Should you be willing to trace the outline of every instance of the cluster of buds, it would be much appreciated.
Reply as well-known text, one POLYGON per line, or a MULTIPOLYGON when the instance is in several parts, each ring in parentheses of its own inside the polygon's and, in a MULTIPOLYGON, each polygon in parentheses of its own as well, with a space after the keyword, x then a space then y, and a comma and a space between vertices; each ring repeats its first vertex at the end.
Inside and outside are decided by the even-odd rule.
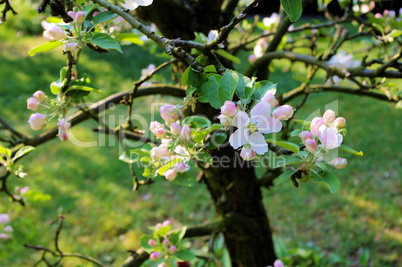
MULTIPOLYGON (((47 102, 48 98, 46 94, 41 91, 36 91, 27 101, 27 108, 33 111, 36 111, 40 109, 48 109, 52 107, 47 102)), ((39 130, 44 128, 47 124, 49 120, 48 117, 52 117, 52 115, 48 115, 40 113, 35 113, 30 116, 28 122, 30 125, 31 129, 35 130, 39 130)), ((67 131, 71 125, 64 117, 56 124, 59 126, 59 136, 60 140, 64 142, 68 140, 67 131)))
MULTIPOLYGON (((10 239, 9 233, 12 232, 13 229, 12 228, 10 225, 6 225, 2 230, 0 233, 0 239, 10 239)), ((10 220, 9 216, 6 214, 0 214, 0 225, 3 224, 7 224, 10 220)))
MULTIPOLYGON (((335 112, 329 109, 324 113, 322 117, 315 117, 312 121, 310 125, 310 131, 302 131, 299 135, 302 141, 305 145, 307 150, 312 156, 311 158, 314 159, 311 164, 321 160, 321 155, 325 154, 330 150, 334 149, 340 146, 343 140, 342 133, 346 124, 346 120, 342 117, 336 117, 335 112), (319 141, 321 143, 316 143, 319 141)), ((347 163, 346 159, 340 158, 336 158, 334 161, 327 162, 332 166, 338 169, 342 169, 346 167, 347 163)))
MULTIPOLYGON (((169 255, 173 254, 177 251, 177 247, 169 240, 169 233, 166 234, 162 236, 155 236, 154 234, 154 238, 150 238, 148 241, 148 245, 154 249, 155 251, 151 252, 149 257, 150 259, 155 261, 163 257, 164 254, 169 255)), ((157 232, 158 230, 162 228, 167 228, 169 231, 171 228, 171 224, 170 220, 167 220, 162 223, 158 223, 155 227, 155 231, 157 232)), ((165 265, 160 265, 163 266, 165 265)))
POLYGON ((366 14, 367 13, 375 8, 375 3, 374 1, 366 0, 360 0, 360 3, 357 3, 357 1, 352 1, 355 3, 352 8, 352 10, 356 13, 362 14, 366 14))
POLYGON ((22 199, 24 194, 29 191, 29 187, 27 186, 26 186, 22 188, 21 188, 18 186, 16 186, 15 189, 16 194, 15 194, 12 196, 16 199, 22 199))
POLYGON ((251 160, 255 158, 256 154, 263 155, 268 151, 268 145, 266 142, 263 134, 278 133, 282 128, 281 120, 287 120, 293 116, 293 108, 288 105, 283 105, 273 109, 278 103, 273 94, 268 91, 261 99, 261 101, 254 106, 249 113, 249 114, 242 110, 238 110, 234 102, 226 101, 224 106, 221 109, 221 114, 219 117, 225 125, 223 126, 233 126, 238 128, 230 137, 229 140, 230 145, 235 149, 242 147, 240 155, 244 160, 251 160))

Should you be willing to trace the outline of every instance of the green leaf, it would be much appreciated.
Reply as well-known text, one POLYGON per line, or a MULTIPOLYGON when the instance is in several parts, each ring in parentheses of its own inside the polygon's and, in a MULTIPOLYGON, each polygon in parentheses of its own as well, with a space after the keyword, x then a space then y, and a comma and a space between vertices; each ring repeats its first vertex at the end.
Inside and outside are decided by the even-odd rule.
POLYGON ((252 79, 237 72, 233 71, 235 73, 238 75, 238 83, 235 92, 237 96, 241 99, 246 99, 245 91, 245 87, 248 86, 253 87, 255 86, 250 86, 249 84, 252 82, 252 79))
POLYGON ((133 33, 121 33, 116 36, 116 39, 118 39, 118 41, 123 41, 130 42, 137 45, 143 45, 143 41, 141 40, 139 36, 133 33))
POLYGON ((105 12, 98 13, 92 20, 95 25, 101 23, 109 21, 114 19, 118 17, 118 15, 110 11, 103 11, 105 12))
POLYGON ((293 119, 293 121, 302 125, 305 126, 309 127, 311 123, 311 122, 306 121, 297 119, 293 119))
POLYGON ((207 65, 204 69, 204 72, 207 73, 217 73, 217 71, 214 65, 209 65, 208 67, 207 65))
MULTIPOLYGON (((14 161, 19 158, 32 151, 35 150, 35 147, 31 146, 25 146, 21 148, 20 148, 15 155, 12 160, 13 161, 14 161)), ((1 146, 0 148, 1 149, 1 146)), ((1 151, 0 152, 1 154, 1 151)))
POLYGON ((11 150, 0 145, 0 154, 6 155, 9 159, 11 156, 11 150))
POLYGON ((107 34, 103 33, 94 33, 91 39, 91 42, 96 45, 102 48, 107 49, 114 49, 122 53, 121 47, 120 46, 118 42, 107 34))
POLYGON ((281 155, 283 156, 277 157, 273 160, 271 168, 276 168, 281 167, 286 165, 290 165, 299 164, 304 162, 304 160, 302 160, 298 157, 285 155, 281 155))
POLYGON ((214 131, 215 130, 219 130, 217 129, 223 130, 223 126, 219 124, 214 124, 207 128, 196 132, 193 137, 194 142, 199 142, 205 139, 207 135, 214 131))
POLYGON ((337 176, 330 172, 321 172, 317 173, 316 171, 312 170, 311 175, 311 180, 318 183, 325 185, 330 191, 331 193, 335 193, 339 189, 340 185, 340 182, 337 176))
POLYGON ((360 156, 363 156, 363 152, 361 151, 359 152, 343 144, 341 144, 340 148, 345 151, 352 154, 360 156))
POLYGON ((259 100, 267 93, 271 93, 274 95, 276 94, 277 88, 277 84, 275 84, 269 81, 260 81, 262 82, 257 82, 255 85, 256 88, 252 96, 252 99, 255 100, 259 100))
POLYGON ((226 51, 222 49, 217 49, 219 50, 215 51, 217 54, 229 60, 234 62, 235 63, 240 64, 241 62, 239 58, 235 56, 232 55, 226 51))
POLYGON ((163 166, 158 169, 158 173, 159 175, 163 175, 163 173, 172 167, 179 162, 180 162, 184 159, 179 158, 175 158, 177 159, 174 159, 167 164, 163 166))
POLYGON ((176 252, 173 256, 179 261, 190 261, 194 259, 196 257, 195 254, 188 250, 183 250, 176 252))
POLYGON ((278 185, 283 183, 292 177, 292 175, 297 171, 295 170, 288 170, 286 171, 280 175, 277 179, 274 180, 274 185, 278 185))
POLYGON ((50 50, 62 45, 64 43, 60 41, 50 41, 52 42, 48 42, 35 47, 28 51, 28 55, 33 56, 38 53, 50 50))
POLYGON ((284 141, 275 140, 271 139, 265 139, 265 141, 287 149, 295 153, 298 153, 299 151, 299 146, 296 144, 290 142, 284 141))
POLYGON ((93 5, 89 6, 83 6, 82 12, 83 12, 88 15, 91 11, 97 7, 97 5, 93 5))
POLYGON ((140 237, 140 241, 141 247, 143 247, 148 253, 148 251, 152 251, 153 250, 153 246, 152 248, 148 243, 150 239, 155 239, 152 236, 148 235, 144 235, 140 237))
POLYGON ((197 128, 199 129, 209 127, 211 124, 210 120, 209 120, 206 118, 198 116, 188 116, 190 117, 186 117, 183 121, 183 125, 187 125, 191 128, 197 128))
POLYGON ((213 163, 213 159, 211 155, 207 152, 206 151, 203 151, 199 152, 196 156, 196 158, 200 161, 211 164, 213 163))
POLYGON ((229 71, 220 79, 219 86, 218 85, 217 95, 221 103, 223 103, 228 100, 231 101, 235 92, 237 85, 239 81, 239 77, 235 72, 229 71))
POLYGON ((202 85, 206 82, 207 82, 208 78, 207 74, 203 73, 201 73, 191 68, 191 66, 186 69, 186 70, 183 74, 181 80, 182 84, 185 85, 190 85, 198 89, 200 89, 202 85))
POLYGON ((299 134, 303 131, 301 129, 297 129, 293 131, 290 133, 291 138, 292 137, 299 136, 299 134))
POLYGON ((205 90, 207 91, 208 97, 208 101, 213 108, 219 109, 223 104, 219 99, 217 96, 219 83, 222 76, 218 75, 211 75, 208 82, 208 86, 205 90))
POLYGON ((211 150, 215 149, 221 145, 226 141, 227 137, 227 135, 223 132, 219 132, 217 133, 212 135, 205 143, 205 149, 210 150, 211 150))
POLYGON ((281 3, 284 9, 284 10, 287 14, 292 22, 293 22, 297 21, 300 17, 302 13, 302 5, 301 0, 281 0, 281 3))
POLYGON ((139 161, 141 158, 146 157, 150 158, 150 151, 143 149, 131 149, 133 150, 125 151, 119 158, 119 160, 129 163, 133 163, 139 161))

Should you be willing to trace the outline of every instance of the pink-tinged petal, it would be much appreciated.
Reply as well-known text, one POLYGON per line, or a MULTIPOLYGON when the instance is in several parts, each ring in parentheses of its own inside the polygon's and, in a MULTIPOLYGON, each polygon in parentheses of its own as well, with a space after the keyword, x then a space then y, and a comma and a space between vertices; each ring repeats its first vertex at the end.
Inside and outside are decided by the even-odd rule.
POLYGON ((241 111, 237 113, 233 119, 232 124, 234 126, 238 128, 243 128, 248 124, 250 120, 246 112, 242 111, 241 111))
POLYGON ((250 113, 251 115, 252 120, 253 118, 254 117, 266 117, 270 116, 271 110, 271 105, 266 102, 259 102, 259 103, 255 105, 253 109, 252 109, 250 113))
POLYGON ((310 129, 311 133, 315 136, 318 136, 318 132, 321 126, 326 125, 325 120, 321 117, 315 117, 312 121, 310 125, 310 129))
POLYGON ((282 130, 282 124, 280 120, 276 118, 270 117, 268 117, 264 119, 266 120, 256 120, 258 131, 265 134, 272 133, 276 133, 282 130))
POLYGON ((230 145, 235 149, 237 149, 242 146, 248 142, 248 134, 247 130, 243 129, 238 129, 230 136, 229 141, 230 145))
POLYGON ((303 142, 309 139, 314 139, 314 137, 312 133, 308 131, 302 131, 299 135, 299 136, 302 140, 303 142))
POLYGON ((221 108, 221 114, 232 117, 236 114, 238 110, 236 104, 230 101, 225 101, 225 103, 221 108))
POLYGON ((338 157, 338 158, 335 159, 328 163, 332 166, 337 169, 342 169, 346 167, 347 165, 347 160, 343 158, 338 157))
POLYGON ((248 143, 250 144, 252 149, 258 154, 260 155, 264 155, 268 150, 268 146, 263 135, 262 134, 258 132, 253 132, 255 133, 250 134, 248 139, 249 139, 248 143))
POLYGON ((329 109, 328 110, 327 109, 323 115, 323 118, 326 123, 331 123, 336 119, 336 115, 334 111, 329 109))
POLYGON ((248 146, 244 146, 241 151, 240 155, 244 160, 248 161, 252 160, 256 157, 256 153, 252 150, 252 148, 248 146))

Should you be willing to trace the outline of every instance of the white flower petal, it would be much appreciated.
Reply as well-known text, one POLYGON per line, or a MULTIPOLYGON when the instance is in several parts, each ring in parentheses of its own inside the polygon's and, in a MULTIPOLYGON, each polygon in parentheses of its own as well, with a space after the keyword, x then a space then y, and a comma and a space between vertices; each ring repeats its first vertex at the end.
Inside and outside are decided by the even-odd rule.
POLYGON ((253 119, 253 117, 269 117, 271 112, 271 107, 269 103, 265 102, 260 102, 254 106, 250 113, 251 115, 252 121, 253 119))
POLYGON ((242 146, 248 142, 248 134, 247 130, 243 129, 238 129, 230 136, 229 141, 230 145, 235 149, 236 149, 242 146))
POLYGON ((242 111, 239 111, 234 117, 232 123, 232 125, 238 128, 243 128, 248 124, 250 119, 249 118, 246 112, 242 111))
POLYGON ((260 155, 264 155, 268 150, 268 146, 263 135, 262 134, 258 132, 253 132, 255 133, 250 134, 248 143, 250 144, 252 148, 256 153, 260 155))

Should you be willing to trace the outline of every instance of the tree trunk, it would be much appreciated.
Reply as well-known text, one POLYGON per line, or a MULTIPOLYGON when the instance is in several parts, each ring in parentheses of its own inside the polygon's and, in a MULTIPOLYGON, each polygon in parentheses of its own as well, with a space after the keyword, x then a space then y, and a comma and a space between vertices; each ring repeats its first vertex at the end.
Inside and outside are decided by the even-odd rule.
POLYGON ((217 212, 220 217, 227 219, 223 231, 225 242, 231 258, 232 266, 263 267, 273 264, 276 258, 271 231, 267 215, 262 202, 262 195, 252 163, 243 161, 238 154, 230 146, 217 151, 214 156, 214 165, 204 170, 204 177, 215 206, 217 212))

